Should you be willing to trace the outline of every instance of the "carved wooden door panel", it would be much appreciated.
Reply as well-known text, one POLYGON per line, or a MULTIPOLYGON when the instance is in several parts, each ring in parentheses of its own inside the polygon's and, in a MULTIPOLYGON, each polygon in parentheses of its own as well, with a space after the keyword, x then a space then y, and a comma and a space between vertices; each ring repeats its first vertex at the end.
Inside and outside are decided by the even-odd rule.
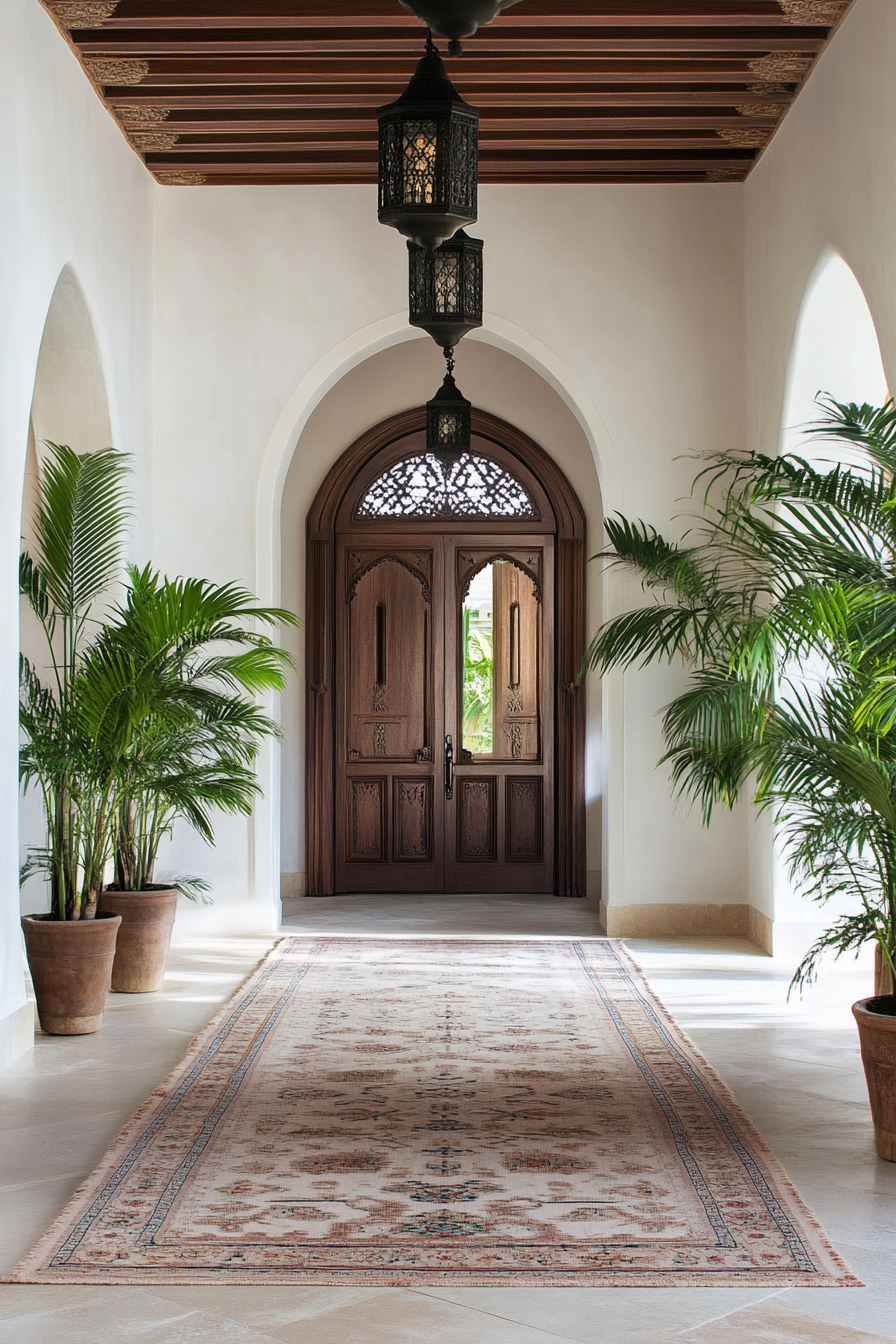
POLYGON ((336 889, 343 891, 551 891, 553 882, 553 727, 552 622, 553 536, 505 535, 494 541, 480 535, 371 534, 340 539, 337 560, 337 592, 343 594, 341 623, 337 631, 337 699, 336 840, 336 889))
POLYGON ((435 744, 443 741, 442 686, 437 671, 444 660, 441 603, 433 601, 434 589, 442 586, 442 559, 439 539, 405 536, 399 540, 373 535, 346 541, 339 546, 337 590, 343 594, 342 625, 337 638, 338 670, 336 805, 337 823, 337 891, 433 891, 444 889, 442 854, 444 811, 439 793, 435 744))
POLYGON ((446 801, 446 889, 454 891, 551 892, 554 874, 553 719, 553 536, 502 536, 496 544, 481 536, 446 538, 446 569, 454 578, 454 592, 446 597, 446 719, 455 757, 452 797, 446 801))

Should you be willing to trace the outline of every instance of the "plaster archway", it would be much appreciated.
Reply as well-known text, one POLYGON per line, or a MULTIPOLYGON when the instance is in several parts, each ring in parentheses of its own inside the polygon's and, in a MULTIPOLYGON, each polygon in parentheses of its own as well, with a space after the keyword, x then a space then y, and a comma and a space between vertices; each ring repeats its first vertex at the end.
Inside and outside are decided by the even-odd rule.
MULTIPOLYGON (((284 484, 294 452, 315 410, 349 375, 379 354, 413 340, 431 352, 433 392, 441 376, 440 357, 424 336, 408 328, 403 314, 366 329, 334 351, 305 378, 285 409, 271 438, 260 479, 257 506, 257 591, 264 600, 281 600, 279 573, 283 546, 280 533, 280 512, 284 484)), ((489 317, 476 343, 468 340, 464 354, 471 368, 478 362, 475 344, 482 343, 537 375, 536 382, 559 400, 582 439, 594 483, 593 494, 617 508, 621 502, 620 474, 614 449, 598 413, 580 383, 545 346, 496 317, 489 317)), ((277 886, 280 868, 279 816, 280 798, 280 752, 271 749, 262 765, 264 798, 257 811, 255 825, 255 890, 260 894, 277 886)), ((596 810, 603 799, 604 762, 591 759, 591 788, 596 810)), ((600 720, 600 688, 596 683, 590 695, 597 703, 592 715, 596 723, 600 720)), ((591 535, 592 551, 600 548, 600 525, 591 535)), ((405 404, 418 404, 430 392, 426 392, 405 404)), ((459 363, 459 382, 464 385, 463 365, 459 363)), ((381 406, 371 421, 387 412, 381 406)), ((597 612, 602 606, 598 590, 597 612)), ((508 417, 507 407, 498 412, 508 417)))
POLYGON ((31 418, 38 447, 47 439, 68 444, 78 451, 95 451, 109 446, 112 441, 110 405, 97 331, 81 285, 73 267, 68 263, 60 273, 48 309, 36 366, 31 418))
MULTIPOLYGON (((61 271, 50 299, 35 367, 22 498, 21 532, 25 548, 31 547, 33 511, 44 441, 63 442, 78 451, 95 451, 108 447, 111 441, 111 419, 106 381, 97 333, 83 289, 72 266, 68 263, 61 271)), ((33 789, 20 801, 19 818, 20 862, 28 845, 42 843, 43 817, 39 796, 33 789)), ((27 605, 21 602, 21 648, 41 665, 46 656, 40 627, 27 605)), ((49 908, 40 877, 32 877, 21 890, 22 913, 32 913, 49 908)))
MULTIPOLYGON (((797 454, 822 468, 836 460, 846 462, 861 460, 861 453, 852 454, 846 445, 807 440, 806 427, 818 418, 817 394, 826 392, 840 402, 883 404, 889 395, 875 323, 863 289, 846 260, 832 248, 824 250, 809 278, 796 322, 787 373, 780 436, 780 452, 797 454)), ((802 956, 819 931, 847 909, 832 901, 821 916, 819 909, 795 892, 779 847, 775 845, 771 820, 765 817, 757 822, 761 851, 762 882, 774 922, 774 952, 791 957, 802 956)))

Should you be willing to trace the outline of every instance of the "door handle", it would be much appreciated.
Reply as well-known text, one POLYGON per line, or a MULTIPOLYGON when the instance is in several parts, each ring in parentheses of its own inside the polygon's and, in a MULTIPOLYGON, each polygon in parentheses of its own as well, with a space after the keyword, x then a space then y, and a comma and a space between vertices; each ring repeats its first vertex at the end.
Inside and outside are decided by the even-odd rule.
POLYGON ((445 742, 444 777, 445 793, 446 799, 451 800, 453 796, 454 768, 454 758, 452 738, 451 735, 446 735, 445 742))

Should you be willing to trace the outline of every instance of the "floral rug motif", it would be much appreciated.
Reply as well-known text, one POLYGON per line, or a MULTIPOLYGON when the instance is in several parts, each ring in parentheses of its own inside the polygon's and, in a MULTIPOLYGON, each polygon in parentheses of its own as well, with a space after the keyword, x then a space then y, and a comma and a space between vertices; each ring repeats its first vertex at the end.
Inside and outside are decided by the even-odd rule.
POLYGON ((195 1040, 179 1066, 126 1126, 102 1163, 11 1277, 20 1283, 175 1283, 661 1285, 843 1286, 855 1283, 749 1120, 657 1002, 620 943, 607 940, 528 942, 286 938, 195 1040))

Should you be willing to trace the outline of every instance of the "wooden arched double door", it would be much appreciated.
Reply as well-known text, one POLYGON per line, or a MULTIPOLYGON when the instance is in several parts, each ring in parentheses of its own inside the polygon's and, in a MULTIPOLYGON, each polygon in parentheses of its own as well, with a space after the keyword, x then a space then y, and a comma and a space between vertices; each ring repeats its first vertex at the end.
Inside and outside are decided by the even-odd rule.
POLYGON ((583 724, 576 676, 582 649, 583 532, 581 509, 557 467, 525 436, 491 417, 476 413, 471 451, 447 476, 424 450, 421 412, 410 412, 378 427, 349 450, 330 474, 308 519, 308 799, 309 895, 364 892, 541 892, 583 896, 583 724))

